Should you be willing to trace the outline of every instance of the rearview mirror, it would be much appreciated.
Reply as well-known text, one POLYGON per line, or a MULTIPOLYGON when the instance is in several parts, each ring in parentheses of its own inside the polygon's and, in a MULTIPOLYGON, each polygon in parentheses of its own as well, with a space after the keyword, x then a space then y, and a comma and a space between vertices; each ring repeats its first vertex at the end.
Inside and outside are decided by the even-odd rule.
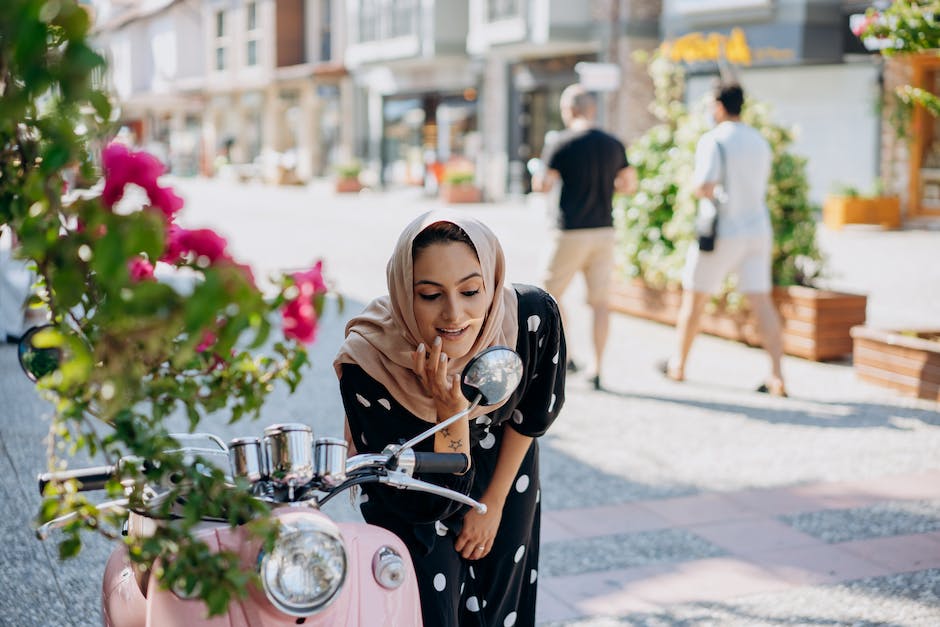
POLYGON ((41 334, 46 331, 56 329, 53 325, 46 324, 32 327, 22 336, 18 344, 18 358, 21 368, 29 379, 34 382, 58 369, 63 359, 62 349, 56 345, 50 345, 41 334))
POLYGON ((461 380, 461 389, 466 398, 472 402, 479 398, 478 404, 482 406, 496 405, 506 400, 519 385, 523 372, 523 365, 520 356, 513 350, 504 346, 492 346, 473 357, 464 368, 461 380))

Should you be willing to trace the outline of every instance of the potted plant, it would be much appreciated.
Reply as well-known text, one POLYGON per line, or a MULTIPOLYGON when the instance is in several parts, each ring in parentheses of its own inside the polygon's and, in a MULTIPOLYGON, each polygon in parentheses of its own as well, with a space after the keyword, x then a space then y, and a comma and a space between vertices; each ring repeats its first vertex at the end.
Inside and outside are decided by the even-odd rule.
POLYGON ((900 212, 900 198, 895 195, 886 195, 879 180, 870 193, 863 193, 854 186, 846 185, 839 185, 834 192, 827 195, 823 207, 823 223, 829 228, 836 230, 840 229, 846 224, 879 224, 884 228, 899 228, 901 223, 900 212))
MULTIPOLYGON (((612 289, 612 309, 674 325, 678 315, 681 275, 688 249, 695 240, 693 225, 697 204, 691 189, 695 146, 699 137, 708 129, 703 103, 691 111, 682 102, 685 75, 681 67, 656 54, 648 64, 655 87, 655 99, 651 109, 661 122, 631 146, 630 161, 638 170, 640 188, 632 197, 618 197, 615 214, 619 240, 619 276, 612 289)), ((812 283, 822 272, 823 260, 816 243, 814 208, 809 202, 805 160, 791 153, 792 132, 771 122, 769 109, 760 103, 749 101, 742 117, 761 132, 773 149, 772 175, 767 200, 774 229, 773 278, 775 286, 774 297, 782 318, 784 349, 788 354, 819 360, 838 358, 852 351, 850 327, 864 322, 867 299, 863 295, 839 293, 815 288, 812 283)), ((723 295, 714 299, 702 321, 702 331, 751 344, 759 342, 755 322, 731 279, 727 282, 723 295)))
POLYGON ((874 384, 892 388, 908 396, 940 402, 940 329, 926 330, 886 330, 857 325, 850 331, 854 341, 853 352, 853 369, 859 378, 874 384))
POLYGON ((336 176, 335 185, 335 191, 339 193, 354 193, 362 190, 363 186, 359 178, 362 170, 361 165, 358 161, 354 160, 340 164, 335 167, 336 176))
POLYGON ((475 174, 471 165, 466 163, 452 165, 445 168, 441 183, 440 194, 442 200, 446 203, 477 203, 481 201, 481 191, 475 184, 475 174))

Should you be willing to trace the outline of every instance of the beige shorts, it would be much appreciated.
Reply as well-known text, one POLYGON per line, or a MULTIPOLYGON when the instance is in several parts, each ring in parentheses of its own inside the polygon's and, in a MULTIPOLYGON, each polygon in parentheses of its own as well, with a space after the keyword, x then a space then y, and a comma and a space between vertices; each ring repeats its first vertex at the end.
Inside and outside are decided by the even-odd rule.
POLYGON ((716 239, 714 251, 703 253, 699 250, 697 244, 690 247, 683 272, 682 283, 683 289, 704 293, 713 294, 719 291, 726 276, 730 273, 736 273, 738 277, 737 290, 743 293, 761 294, 770 292, 772 288, 771 270, 772 262, 772 235, 767 235, 748 236, 716 239))
POLYGON ((587 301, 591 306, 607 304, 614 263, 615 230, 611 227, 586 229, 560 230, 556 232, 553 251, 550 259, 544 284, 546 290, 558 300, 578 272, 583 272, 587 288, 587 301))

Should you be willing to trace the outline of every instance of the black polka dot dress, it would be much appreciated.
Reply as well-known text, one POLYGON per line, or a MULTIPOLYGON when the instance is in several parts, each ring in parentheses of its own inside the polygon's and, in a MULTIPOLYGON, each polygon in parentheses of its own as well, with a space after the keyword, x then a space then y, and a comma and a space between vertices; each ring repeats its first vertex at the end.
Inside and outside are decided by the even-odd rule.
MULTIPOLYGON (((472 626, 499 627, 530 626, 535 624, 540 512, 538 441, 533 440, 506 498, 500 525, 491 551, 481 560, 464 560, 453 547, 468 508, 444 497, 374 485, 364 486, 360 507, 365 520, 393 531, 408 545, 417 573, 425 627, 472 626)), ((563 330, 557 304, 545 291, 535 287, 518 285, 519 332, 516 348, 524 363, 523 381, 505 405, 470 422, 472 469, 463 476, 418 474, 418 478, 480 498, 493 477, 503 436, 508 428, 535 438, 545 433, 563 405, 566 356, 563 330)), ((383 387, 356 365, 343 364, 340 385, 352 439, 359 452, 380 452, 388 443, 400 443, 427 429, 429 425, 406 410, 383 387)), ((417 450, 433 451, 433 437, 416 446, 417 450)))

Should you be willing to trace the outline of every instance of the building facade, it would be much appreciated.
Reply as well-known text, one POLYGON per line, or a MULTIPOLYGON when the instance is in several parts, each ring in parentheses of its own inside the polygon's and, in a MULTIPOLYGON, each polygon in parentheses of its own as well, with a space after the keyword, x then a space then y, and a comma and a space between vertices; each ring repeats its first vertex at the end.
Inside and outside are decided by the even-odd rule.
POLYGON ((216 174, 220 168, 236 169, 240 176, 255 176, 271 182, 303 182, 328 173, 332 163, 352 157, 352 117, 343 101, 352 101, 351 85, 342 62, 344 10, 339 0, 111 0, 99 6, 95 40, 109 58, 111 86, 120 104, 120 119, 133 141, 160 156, 175 174, 216 174))
POLYGON ((198 0, 148 0, 144 2, 124 2, 115 0, 96 4, 95 43, 109 62, 108 85, 118 101, 117 114, 125 136, 131 141, 154 153, 176 174, 196 174, 204 157, 201 114, 204 104, 205 62, 202 47, 202 25, 198 0))

